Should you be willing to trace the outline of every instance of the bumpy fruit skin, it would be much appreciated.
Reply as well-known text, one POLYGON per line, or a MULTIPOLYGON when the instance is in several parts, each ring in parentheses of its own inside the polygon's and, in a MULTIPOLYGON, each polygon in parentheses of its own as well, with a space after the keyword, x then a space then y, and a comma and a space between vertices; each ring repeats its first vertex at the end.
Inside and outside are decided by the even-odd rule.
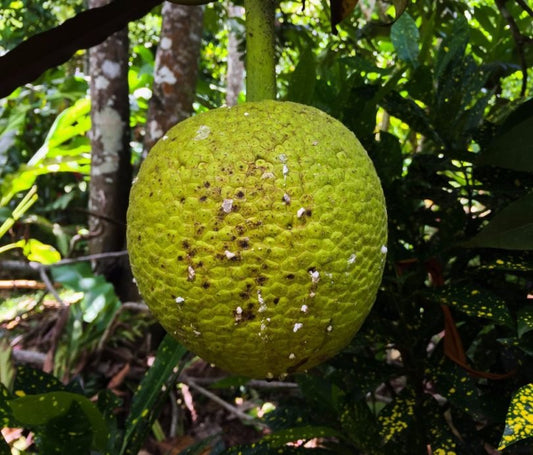
POLYGON ((373 304, 381 278, 386 252, 386 210, 381 186, 369 157, 355 136, 339 122, 315 108, 289 102, 263 101, 213 110, 193 117, 176 125, 155 145, 142 165, 131 192, 127 231, 130 260, 141 293, 155 316, 165 328, 189 349, 210 362, 235 374, 252 377, 282 377, 288 373, 305 370, 331 357, 345 347, 362 324, 373 304))

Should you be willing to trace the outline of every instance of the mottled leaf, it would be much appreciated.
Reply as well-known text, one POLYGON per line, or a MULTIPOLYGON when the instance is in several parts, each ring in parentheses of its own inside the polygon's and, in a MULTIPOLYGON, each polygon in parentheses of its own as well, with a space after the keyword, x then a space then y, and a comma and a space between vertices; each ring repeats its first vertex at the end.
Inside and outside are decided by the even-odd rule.
POLYGON ((65 391, 66 387, 54 376, 24 365, 17 366, 14 387, 14 393, 18 396, 41 394, 56 391, 65 391))
POLYGON ((533 384, 529 384, 520 388, 513 397, 507 413, 505 427, 498 449, 502 450, 510 445, 519 441, 533 436, 533 384))
POLYGON ((337 34, 336 27, 339 23, 351 14, 358 2, 358 0, 330 0, 331 23, 332 29, 332 34, 337 34))
POLYGON ((532 303, 520 309, 517 314, 517 331, 518 337, 522 337, 524 334, 533 330, 533 303, 532 303))
POLYGON ((437 54, 437 61, 435 67, 435 73, 437 77, 440 77, 450 63, 458 57, 463 55, 469 38, 469 26, 467 21, 463 15, 459 15, 453 25, 452 32, 442 42, 437 54))
POLYGON ((390 36, 399 58, 416 68, 418 65, 419 41, 420 35, 416 23, 408 13, 404 13, 398 18, 392 26, 390 36))
MULTIPOLYGON (((12 411, 13 418, 23 427, 38 427, 51 423, 55 427, 55 422, 61 421, 63 425, 68 425, 63 421, 62 416, 75 411, 71 410, 72 406, 79 410, 78 414, 84 414, 81 418, 86 419, 90 426, 92 444, 94 448, 101 449, 105 448, 107 440, 109 436, 105 421, 95 405, 85 397, 81 395, 62 391, 57 391, 41 394, 22 396, 9 401, 9 405, 12 411)), ((72 420, 72 416, 67 421, 72 420)))
POLYGON ((533 193, 531 193, 510 204, 498 213, 494 217, 485 228, 474 237, 463 244, 468 247, 497 248, 513 250, 533 250, 533 193))
POLYGON ((386 406, 378 416, 378 421, 381 427, 380 432, 385 443, 396 437, 410 426, 414 417, 415 400, 412 389, 406 389, 390 403, 386 406))
POLYGON ((486 289, 468 285, 454 285, 452 286, 444 286, 435 291, 438 298, 439 302, 447 305, 463 312, 471 316, 490 319, 503 325, 512 326, 514 325, 505 301, 486 289))

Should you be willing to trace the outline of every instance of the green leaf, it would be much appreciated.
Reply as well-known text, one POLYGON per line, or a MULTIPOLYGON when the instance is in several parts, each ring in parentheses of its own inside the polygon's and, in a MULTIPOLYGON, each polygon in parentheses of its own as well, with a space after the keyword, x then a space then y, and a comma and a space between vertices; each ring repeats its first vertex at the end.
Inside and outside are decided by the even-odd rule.
POLYGON ((152 423, 157 417, 157 413, 161 399, 165 397, 171 384, 175 381, 179 373, 178 364, 188 350, 167 334, 159 346, 154 363, 144 377, 134 395, 131 407, 131 411, 127 419, 125 427, 126 429, 120 454, 137 454, 151 428, 152 423))
POLYGON ((494 216, 487 226, 483 229, 474 237, 462 244, 467 247, 498 248, 513 250, 533 250, 533 193, 530 193, 518 200, 513 202, 494 216))
POLYGON ((29 239, 27 240, 21 240, 15 243, 16 247, 22 248, 24 256, 29 260, 43 264, 52 264, 61 260, 61 255, 55 248, 50 245, 45 244, 35 239, 29 239))
POLYGON ((44 425, 50 424, 55 427, 59 417, 59 421, 69 429, 70 418, 64 421, 61 417, 74 412, 71 408, 74 404, 74 411, 78 407, 87 419, 92 433, 92 446, 97 449, 104 449, 109 436, 105 421, 95 405, 85 397, 81 395, 62 391, 55 391, 42 394, 30 395, 19 397, 9 401, 13 417, 21 426, 33 428, 44 425))
POLYGON ((498 134, 494 137, 480 156, 479 164, 497 166, 513 170, 533 172, 533 155, 532 151, 533 137, 533 98, 520 106, 507 120, 499 130, 498 134))
POLYGON ((288 100, 304 104, 309 104, 313 97, 316 81, 316 65, 315 56, 312 47, 307 47, 301 53, 299 62, 291 76, 287 97, 288 100))
POLYGON ((394 23, 391 28, 391 40, 397 52, 400 59, 410 64, 415 68, 418 66, 419 44, 420 35, 415 20, 407 13, 403 13, 394 23))
POLYGON ((440 303, 446 304, 471 316, 490 319, 505 326, 513 327, 513 322, 505 301, 489 291, 480 287, 476 287, 472 285, 456 285, 442 287, 435 291, 440 303))
POLYGON ((519 441, 533 436, 533 384, 529 384, 520 388, 513 397, 507 413, 505 427, 498 449, 502 450, 506 448, 510 445, 519 441))

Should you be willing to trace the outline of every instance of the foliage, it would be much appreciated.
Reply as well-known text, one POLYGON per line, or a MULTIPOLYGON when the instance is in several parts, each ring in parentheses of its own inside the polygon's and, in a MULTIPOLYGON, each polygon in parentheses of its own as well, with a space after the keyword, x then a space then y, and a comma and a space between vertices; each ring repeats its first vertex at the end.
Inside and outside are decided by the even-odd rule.
MULTIPOLYGON (((344 352, 326 364, 291 379, 298 383, 298 393, 275 395, 275 409, 262 418, 272 432, 253 444, 213 449, 212 453, 274 453, 399 454, 428 453, 484 454, 497 449, 509 454, 527 453, 531 444, 531 385, 533 381, 532 240, 533 101, 531 97, 533 46, 519 48, 509 24, 509 16, 520 33, 530 33, 531 13, 517 2, 503 2, 507 15, 492 2, 477 1, 411 2, 400 16, 404 2, 360 2, 354 13, 337 26, 338 36, 331 36, 327 2, 281 2, 277 15, 279 87, 280 97, 313 105, 342 120, 360 138, 374 162, 385 189, 389 212, 388 265, 377 302, 362 330, 344 352), (529 81, 528 93, 521 94, 525 74, 529 81)), ((74 63, 53 70, 0 102, 0 182, 2 192, 0 252, 14 259, 20 253, 43 264, 50 261, 53 279, 83 296, 72 308, 57 355, 58 376, 67 376, 82 351, 94 351, 120 306, 109 284, 81 264, 52 265, 85 245, 74 242, 87 225, 78 211, 86 206, 88 104, 81 66, 74 63)), ((171 389, 179 372, 173 368, 184 357, 184 350, 166 338, 131 405, 129 416, 121 423, 111 412, 120 404, 110 391, 100 391, 94 406, 75 382, 64 385, 51 377, 17 369, 14 386, 1 389, 0 416, 6 424, 31 427, 42 447, 54 443, 47 431, 69 424, 77 435, 69 442, 99 449, 103 441, 94 440, 95 431, 112 434, 101 453, 136 453, 157 418, 162 402, 161 388, 171 389), (61 413, 52 406, 35 421, 20 410, 47 392, 45 400, 57 401, 61 413)), ((208 6, 196 106, 198 111, 223 104, 227 30, 226 17, 220 3, 208 6)), ((146 24, 135 29, 130 74, 134 143, 141 144, 154 62, 156 11, 146 24)), ((231 394, 246 387, 240 378, 229 378, 217 392, 231 394)), ((1 43, 7 49, 33 32, 26 28, 1 43)), ((186 453, 200 453, 212 441, 208 438, 186 453)), ((18 15, 27 12, 14 2, 18 15)), ((232 27, 243 32, 239 20, 232 27)))

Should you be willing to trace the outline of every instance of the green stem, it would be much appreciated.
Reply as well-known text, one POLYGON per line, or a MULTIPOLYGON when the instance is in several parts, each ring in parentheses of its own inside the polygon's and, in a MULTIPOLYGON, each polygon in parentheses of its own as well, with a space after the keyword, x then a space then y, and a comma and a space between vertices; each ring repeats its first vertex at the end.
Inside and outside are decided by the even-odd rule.
POLYGON ((276 98, 275 48, 275 32, 274 28, 275 10, 275 0, 244 0, 244 4, 246 12, 246 85, 247 101, 257 101, 276 98))

